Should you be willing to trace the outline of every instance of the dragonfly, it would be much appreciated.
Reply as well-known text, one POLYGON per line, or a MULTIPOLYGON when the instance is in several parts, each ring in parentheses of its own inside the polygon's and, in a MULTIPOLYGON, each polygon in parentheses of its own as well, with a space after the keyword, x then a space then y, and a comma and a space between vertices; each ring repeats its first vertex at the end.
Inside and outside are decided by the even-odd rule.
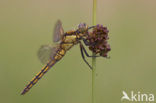
POLYGON ((53 38, 53 42, 57 44, 55 46, 49 45, 45 45, 41 46, 38 52, 38 56, 42 63, 46 64, 45 65, 41 70, 29 83, 24 89, 21 94, 22 95, 23 95, 29 91, 43 76, 48 70, 54 66, 58 61, 62 59, 68 50, 69 50, 75 45, 79 44, 80 46, 81 55, 84 61, 89 67, 91 70, 92 68, 90 64, 89 64, 85 58, 85 54, 88 57, 96 57, 94 56, 90 56, 87 52, 82 42, 83 41, 85 45, 89 45, 89 43, 86 38, 88 37, 88 30, 94 28, 95 26, 88 27, 85 23, 80 23, 77 30, 71 30, 67 32, 64 32, 63 25, 62 27, 62 23, 59 19, 54 26, 53 38))

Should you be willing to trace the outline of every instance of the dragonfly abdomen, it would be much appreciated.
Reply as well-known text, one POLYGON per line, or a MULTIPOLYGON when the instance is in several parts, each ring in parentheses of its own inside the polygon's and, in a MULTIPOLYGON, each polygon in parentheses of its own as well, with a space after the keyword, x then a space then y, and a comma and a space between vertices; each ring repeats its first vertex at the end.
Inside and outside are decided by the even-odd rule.
POLYGON ((35 85, 42 76, 57 62, 54 60, 50 61, 49 63, 46 63, 48 64, 44 66, 41 70, 30 82, 25 88, 21 94, 22 95, 23 95, 30 90, 33 86, 34 85, 35 85))
POLYGON ((58 61, 65 55, 66 51, 64 48, 61 48, 61 45, 53 58, 54 60, 58 61))
POLYGON ((34 85, 38 82, 38 81, 51 67, 64 56, 66 52, 63 48, 59 48, 57 52, 56 53, 52 59, 51 57, 51 59, 41 70, 30 82, 25 88, 21 94, 22 95, 23 95, 30 90, 33 86, 34 85))

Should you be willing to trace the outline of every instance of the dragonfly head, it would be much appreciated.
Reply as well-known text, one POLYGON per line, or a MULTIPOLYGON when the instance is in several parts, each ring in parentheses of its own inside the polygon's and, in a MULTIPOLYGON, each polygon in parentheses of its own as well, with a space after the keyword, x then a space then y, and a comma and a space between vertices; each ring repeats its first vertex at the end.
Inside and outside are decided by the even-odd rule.
POLYGON ((79 31, 82 32, 86 32, 84 31, 88 30, 88 26, 84 23, 80 23, 78 26, 79 31))

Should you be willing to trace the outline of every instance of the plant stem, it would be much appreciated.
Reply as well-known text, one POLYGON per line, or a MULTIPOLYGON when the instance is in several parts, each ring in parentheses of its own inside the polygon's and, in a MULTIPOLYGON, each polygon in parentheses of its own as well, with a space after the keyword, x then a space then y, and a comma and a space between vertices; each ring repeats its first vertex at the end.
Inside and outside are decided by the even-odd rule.
MULTIPOLYGON (((96 58, 94 57, 92 59, 92 70, 93 68, 92 73, 92 103, 95 103, 95 85, 96 71, 96 58)), ((93 0, 93 15, 92 19, 93 21, 92 20, 93 25, 96 25, 96 10, 97 0, 93 0)), ((97 55, 94 53, 93 53, 92 54, 93 56, 97 55)))

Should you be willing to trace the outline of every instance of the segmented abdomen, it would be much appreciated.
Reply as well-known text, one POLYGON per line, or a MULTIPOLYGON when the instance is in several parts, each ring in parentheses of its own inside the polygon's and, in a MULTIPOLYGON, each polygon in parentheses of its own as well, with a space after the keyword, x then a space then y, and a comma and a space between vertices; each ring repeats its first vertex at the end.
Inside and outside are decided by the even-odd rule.
POLYGON ((34 85, 35 85, 42 76, 57 62, 54 60, 50 61, 49 63, 46 63, 48 64, 44 66, 41 70, 30 82, 25 88, 21 94, 22 95, 23 95, 30 90, 33 86, 34 85))
POLYGON ((61 58, 65 55, 66 51, 62 48, 58 48, 58 52, 55 54, 53 58, 51 58, 51 59, 41 70, 30 82, 25 88, 22 92, 21 95, 23 95, 30 90, 33 86, 34 85, 35 85, 42 76, 52 67, 55 63, 61 59, 63 59, 61 58))

